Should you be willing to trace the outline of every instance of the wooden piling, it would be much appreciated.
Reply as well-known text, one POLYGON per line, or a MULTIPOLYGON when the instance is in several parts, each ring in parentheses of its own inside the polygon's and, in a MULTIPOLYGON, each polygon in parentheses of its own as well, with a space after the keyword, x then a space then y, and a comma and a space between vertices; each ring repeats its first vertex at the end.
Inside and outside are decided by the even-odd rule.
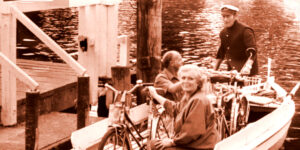
POLYGON ((26 92, 26 115, 25 134, 25 149, 28 150, 34 150, 38 149, 38 126, 39 107, 39 103, 40 93, 39 91, 29 91, 31 92, 26 92))
MULTIPOLYGON (((128 66, 113 66, 112 68, 111 66, 112 81, 115 88, 121 91, 127 90, 130 89, 131 79, 130 71, 130 67, 128 66)), ((126 103, 130 106, 131 105, 130 96, 131 95, 127 95, 128 103, 126 103)))
POLYGON ((138 0, 137 7, 138 11, 137 22, 137 78, 143 80, 143 82, 153 82, 156 76, 159 72, 161 64, 161 58, 162 24, 162 0, 138 0))
POLYGON ((130 67, 126 66, 113 66, 112 68, 111 66, 112 77, 112 81, 115 88, 119 90, 126 90, 130 89, 131 78, 130 73, 130 67))
POLYGON ((77 103, 77 129, 78 129, 82 128, 86 126, 88 121, 89 103, 89 99, 90 95, 89 90, 89 83, 90 77, 86 76, 82 76, 84 77, 78 77, 78 82, 77 103))

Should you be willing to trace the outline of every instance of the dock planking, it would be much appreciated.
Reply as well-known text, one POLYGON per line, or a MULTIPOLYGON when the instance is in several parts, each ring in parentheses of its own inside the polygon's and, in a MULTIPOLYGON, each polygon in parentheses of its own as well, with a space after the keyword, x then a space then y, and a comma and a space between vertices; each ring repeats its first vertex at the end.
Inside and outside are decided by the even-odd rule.
MULTIPOLYGON (((62 143, 70 140, 71 133, 76 130, 76 114, 57 112, 75 105, 74 100, 77 96, 76 87, 77 75, 73 69, 64 63, 58 63, 52 62, 21 59, 17 59, 17 65, 38 83, 39 83, 39 89, 41 94, 40 113, 39 122, 38 120, 39 136, 38 145, 39 149, 50 149, 62 143)), ((17 86, 18 114, 18 125, 11 127, 4 127, 0 125, 0 149, 24 149, 25 145, 25 127, 24 118, 25 108, 24 104, 26 93, 26 91, 31 90, 22 82, 17 79, 17 86)), ((88 124, 92 124, 102 119, 100 118, 89 117, 89 121, 88 124)))
MULTIPOLYGON (((44 61, 40 61, 21 59, 17 59, 17 65, 31 77, 38 83, 39 83, 39 89, 41 93, 43 93, 51 90, 65 85, 77 81, 77 76, 74 70, 64 63, 57 63, 44 61)), ((19 100, 24 99, 26 95, 26 91, 30 90, 24 83, 18 80, 17 81, 17 100, 19 100)), ((1 92, 0 93, 0 106, 1 104, 1 92)), ((1 90, 2 92, 1 86, 0 87, 0 92, 1 90)), ((0 83, 1 85, 1 81, 0 79, 0 83)))
MULTIPOLYGON (((69 108, 75 106, 75 101, 74 101, 77 97, 77 75, 75 71, 65 63, 58 63, 46 61, 40 61, 21 59, 17 59, 17 65, 25 72, 31 77, 39 84, 40 98, 40 104, 39 108, 40 112, 40 115, 48 113, 55 111, 61 111, 69 108)), ((25 121, 25 107, 26 91, 30 91, 29 87, 22 82, 17 79, 17 90, 16 94, 17 100, 17 122, 20 123, 25 121)), ((1 111, 1 93, 2 89, 0 85, 0 109, 1 111)), ((0 77, 0 84, 1 86, 1 75, 0 77)))
MULTIPOLYGON (((38 149, 42 150, 53 149, 59 145, 70 140, 71 133, 76 130, 76 114, 55 112, 52 112, 47 114, 41 115, 38 122, 38 149)), ((10 127, 0 127, 0 150, 23 150, 25 147, 25 123, 21 123, 16 126, 10 127)), ((92 124, 105 118, 96 117, 89 117, 88 125, 92 124)), ((68 148, 69 149, 72 147, 68 148)))

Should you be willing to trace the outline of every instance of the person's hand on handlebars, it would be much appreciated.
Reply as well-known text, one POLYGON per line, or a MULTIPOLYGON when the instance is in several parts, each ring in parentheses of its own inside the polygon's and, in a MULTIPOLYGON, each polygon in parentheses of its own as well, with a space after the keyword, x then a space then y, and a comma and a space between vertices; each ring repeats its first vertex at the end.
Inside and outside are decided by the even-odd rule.
MULTIPOLYGON (((244 65, 245 66, 241 69, 240 73, 243 75, 247 75, 245 76, 250 75, 251 69, 254 61, 250 59, 248 59, 244 65)), ((250 56, 251 58, 251 55, 250 56)))
POLYGON ((242 68, 241 73, 243 75, 249 75, 251 70, 251 66, 246 64, 245 67, 242 68))
POLYGON ((151 86, 148 87, 148 88, 150 96, 154 98, 158 95, 155 87, 151 86))
POLYGON ((157 93, 157 89, 155 87, 151 86, 148 87, 148 88, 150 96, 156 100, 156 101, 162 105, 164 105, 164 104, 167 99, 157 93))

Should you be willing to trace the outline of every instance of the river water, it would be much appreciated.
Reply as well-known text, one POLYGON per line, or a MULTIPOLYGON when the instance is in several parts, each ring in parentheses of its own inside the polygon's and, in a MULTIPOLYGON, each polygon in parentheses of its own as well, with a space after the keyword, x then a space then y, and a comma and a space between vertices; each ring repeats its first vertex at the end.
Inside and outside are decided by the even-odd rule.
MULTIPOLYGON (((220 41, 218 35, 222 27, 222 21, 219 9, 222 4, 234 4, 240 8, 239 16, 239 20, 247 24, 255 30, 258 48, 259 69, 261 75, 267 75, 267 62, 268 58, 272 58, 272 70, 271 75, 275 76, 276 81, 288 91, 290 91, 296 83, 300 81, 300 1, 292 0, 204 0, 165 0, 163 3, 163 50, 177 50, 183 53, 185 63, 192 63, 208 67, 212 67, 212 63, 216 54, 220 41)), ((295 149, 299 148, 300 144, 300 92, 297 92, 295 99, 296 107, 296 113, 294 117, 285 142, 283 148, 288 149, 295 149)))
MULTIPOLYGON (((178 50, 183 56, 185 63, 192 63, 211 68, 220 42, 218 35, 222 27, 222 21, 219 9, 222 4, 234 4, 240 8, 239 16, 239 20, 247 24, 255 30, 258 48, 259 70, 261 75, 267 75, 267 59, 272 58, 272 68, 271 75, 275 76, 276 82, 283 86, 289 92, 296 83, 300 81, 300 0, 163 0, 162 23, 162 52, 170 50, 178 50)), ((38 22, 39 26, 49 29, 50 36, 60 42, 63 48, 67 48, 70 53, 76 51, 77 47, 76 41, 77 25, 69 25, 69 23, 76 23, 76 9, 71 9, 71 11, 63 12, 69 19, 63 17, 55 18, 56 25, 51 23, 51 17, 56 16, 55 13, 48 13, 38 14, 46 18, 38 22), (53 34, 53 31, 60 31, 59 25, 69 32, 65 33, 53 34), (65 34, 65 37, 58 37, 65 34), (64 20, 73 20, 67 22, 64 20), (60 25, 63 23, 67 25, 60 25)), ((123 0, 119 10, 119 34, 129 35, 131 42, 131 58, 135 58, 136 42, 136 0, 123 0)), ((285 142, 282 149, 297 149, 300 145, 300 92, 297 92, 295 97, 296 109, 296 113, 294 117, 285 142)), ((43 56, 43 59, 58 61, 55 56, 47 50, 42 50, 46 47, 39 43, 34 45, 40 49, 38 52, 39 56, 43 56)), ((37 58, 33 52, 20 53, 26 49, 31 49, 19 43, 18 54, 19 59, 27 57, 33 59, 32 55, 37 58)), ((29 43, 30 47, 34 44, 29 43)), ((31 18, 38 18, 34 16, 31 18)), ((29 33, 27 35, 31 37, 29 33)))

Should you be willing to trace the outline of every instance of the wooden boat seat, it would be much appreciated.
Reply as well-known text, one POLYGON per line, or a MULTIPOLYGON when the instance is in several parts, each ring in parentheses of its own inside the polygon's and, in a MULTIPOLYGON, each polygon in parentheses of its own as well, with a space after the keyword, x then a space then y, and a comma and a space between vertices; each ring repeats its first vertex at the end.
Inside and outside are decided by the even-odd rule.
POLYGON ((267 97, 261 96, 250 95, 246 95, 247 100, 251 103, 260 104, 264 105, 267 104, 271 103, 271 102, 275 101, 275 99, 267 97))

